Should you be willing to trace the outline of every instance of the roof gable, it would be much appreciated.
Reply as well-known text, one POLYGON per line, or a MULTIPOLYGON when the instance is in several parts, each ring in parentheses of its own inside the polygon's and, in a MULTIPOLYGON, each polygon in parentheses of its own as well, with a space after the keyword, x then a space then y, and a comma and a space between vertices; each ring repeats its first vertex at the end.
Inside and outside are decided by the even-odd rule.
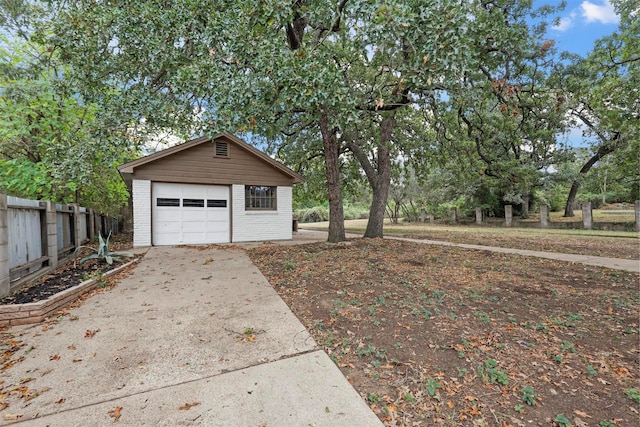
POLYGON ((284 165, 237 137, 227 133, 221 133, 212 138, 206 137, 197 138, 169 148, 143 157, 119 166, 118 170, 123 177, 128 178, 136 173, 136 169, 143 169, 152 166, 156 163, 161 164, 165 164, 173 156, 180 157, 180 153, 184 153, 188 150, 195 149, 203 144, 210 143, 220 140, 229 143, 243 151, 258 161, 262 162, 279 173, 288 177, 292 183, 298 183, 303 181, 302 177, 284 165))

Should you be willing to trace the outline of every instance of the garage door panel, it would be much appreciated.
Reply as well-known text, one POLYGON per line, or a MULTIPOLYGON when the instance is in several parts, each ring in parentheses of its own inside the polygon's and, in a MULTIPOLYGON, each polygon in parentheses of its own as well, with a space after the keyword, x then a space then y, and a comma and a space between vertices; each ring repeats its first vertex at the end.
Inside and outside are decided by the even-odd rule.
POLYGON ((152 222, 153 244, 158 245, 191 244, 226 243, 230 241, 229 186, 217 186, 186 184, 162 183, 153 183, 152 188, 153 205, 152 210, 152 222), (180 200, 179 206, 175 206, 175 198, 180 200), (158 206, 158 199, 161 199, 161 206, 158 206))

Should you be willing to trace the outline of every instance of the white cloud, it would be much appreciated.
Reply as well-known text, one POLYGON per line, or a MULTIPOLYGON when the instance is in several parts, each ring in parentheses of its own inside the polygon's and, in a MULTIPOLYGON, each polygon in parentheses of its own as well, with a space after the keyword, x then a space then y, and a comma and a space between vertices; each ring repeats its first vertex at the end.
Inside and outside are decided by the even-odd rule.
POLYGON ((573 27, 575 18, 576 18, 576 12, 572 11, 568 16, 561 18, 553 25, 552 29, 558 31, 562 32, 567 30, 572 27, 573 27))
POLYGON ((598 22, 604 24, 614 24, 619 22, 619 18, 616 14, 614 9, 609 0, 605 0, 603 4, 596 4, 589 1, 584 1, 581 3, 582 15, 586 20, 588 22, 598 22))

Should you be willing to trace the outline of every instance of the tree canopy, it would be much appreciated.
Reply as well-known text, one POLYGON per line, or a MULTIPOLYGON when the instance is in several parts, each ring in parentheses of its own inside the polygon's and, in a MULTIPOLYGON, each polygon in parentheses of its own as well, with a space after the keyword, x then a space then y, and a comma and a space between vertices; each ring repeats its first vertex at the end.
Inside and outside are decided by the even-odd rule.
POLYGON ((4 31, 0 40, 0 165, 0 189, 19 196, 63 202, 78 202, 106 213, 117 214, 127 199, 126 189, 115 168, 118 163, 133 156, 131 150, 123 150, 106 139, 99 118, 99 106, 82 102, 70 80, 66 78, 68 67, 60 61, 58 55, 42 43, 42 35, 46 33, 55 10, 32 3, 10 2, 1 8, 0 19, 4 31))
MULTIPOLYGON (((38 182, 48 182, 64 198, 73 194, 92 199, 83 189, 119 185, 117 177, 97 172, 96 165, 111 165, 133 155, 144 138, 166 129, 183 137, 226 131, 266 139, 271 153, 314 179, 303 188, 318 199, 320 180, 326 185, 323 197, 330 202, 330 241, 344 240, 342 191, 368 182, 372 199, 366 236, 380 237, 391 183, 397 184, 409 178, 436 186, 443 178, 466 188, 444 193, 462 195, 478 203, 525 202, 537 188, 543 188, 549 169, 568 159, 557 138, 567 124, 567 111, 594 127, 590 130, 610 141, 636 141, 637 93, 637 16, 624 1, 615 2, 622 19, 619 33, 600 41, 589 59, 571 58, 570 63, 557 64, 553 41, 545 39, 545 23, 559 8, 546 6, 534 11, 530 0, 473 1, 469 0, 335 0, 254 1, 196 0, 171 4, 148 1, 106 3, 89 0, 71 0, 63 2, 9 2, 2 16, 16 38, 25 41, 14 51, 31 52, 1 65, 6 69, 2 100, 6 165, 38 182), (435 171, 443 171, 440 181, 428 176, 435 171), (18 119, 10 117, 23 110, 30 110, 18 119), (584 91, 585 81, 598 90, 584 91)), ((604 142, 594 144, 594 152, 612 144, 604 142)))

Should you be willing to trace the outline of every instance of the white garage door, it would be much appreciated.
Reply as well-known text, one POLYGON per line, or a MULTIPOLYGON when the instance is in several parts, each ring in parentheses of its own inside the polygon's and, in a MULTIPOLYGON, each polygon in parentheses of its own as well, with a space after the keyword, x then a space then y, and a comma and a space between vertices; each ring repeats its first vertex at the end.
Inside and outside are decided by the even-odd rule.
POLYGON ((225 186, 161 183, 152 183, 152 241, 154 245, 198 244, 219 243, 228 243, 230 239, 229 187, 225 186))

